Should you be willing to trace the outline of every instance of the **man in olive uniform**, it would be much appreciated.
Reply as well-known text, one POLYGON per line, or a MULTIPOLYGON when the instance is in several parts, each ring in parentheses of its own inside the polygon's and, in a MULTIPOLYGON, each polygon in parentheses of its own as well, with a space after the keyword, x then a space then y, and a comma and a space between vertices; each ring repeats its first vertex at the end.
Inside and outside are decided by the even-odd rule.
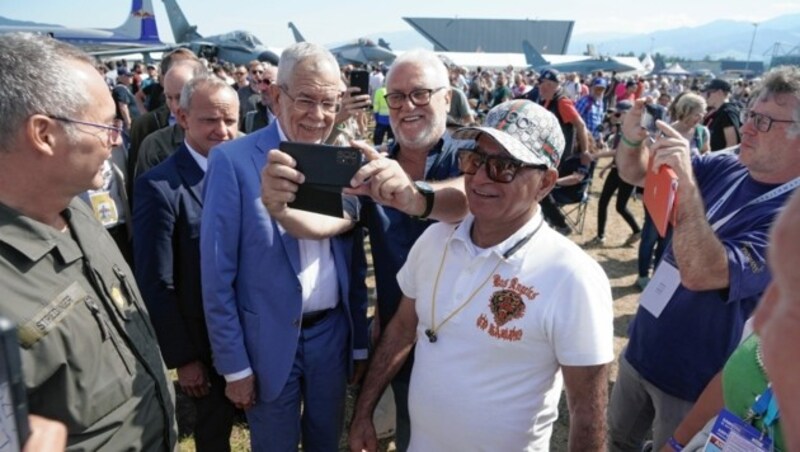
POLYGON ((0 217, 0 315, 11 319, 18 325, 24 378, 31 413, 63 422, 68 428, 67 449, 169 451, 175 448, 177 432, 174 414, 174 393, 169 383, 152 326, 130 270, 113 241, 87 205, 75 196, 103 184, 101 170, 114 145, 119 144, 120 130, 113 127, 115 107, 104 80, 94 68, 92 60, 78 49, 44 36, 28 34, 0 35, 0 85, 5 87, 0 93, 0 217))

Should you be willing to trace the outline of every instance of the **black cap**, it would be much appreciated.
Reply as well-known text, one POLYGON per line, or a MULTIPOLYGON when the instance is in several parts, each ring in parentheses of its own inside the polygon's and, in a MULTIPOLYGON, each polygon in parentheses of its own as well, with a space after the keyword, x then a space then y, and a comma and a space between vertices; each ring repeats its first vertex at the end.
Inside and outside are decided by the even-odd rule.
POLYGON ((726 93, 731 93, 731 85, 727 81, 720 79, 713 79, 707 83, 703 89, 703 92, 715 91, 716 90, 721 90, 726 93))

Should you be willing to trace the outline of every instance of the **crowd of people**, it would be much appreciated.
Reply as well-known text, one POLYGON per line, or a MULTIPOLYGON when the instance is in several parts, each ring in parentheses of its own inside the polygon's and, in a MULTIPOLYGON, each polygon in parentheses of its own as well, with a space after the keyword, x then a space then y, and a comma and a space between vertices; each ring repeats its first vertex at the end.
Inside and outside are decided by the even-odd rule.
POLYGON ((197 450, 226 451, 237 410, 246 416, 253 451, 334 451, 344 430, 351 451, 378 450, 373 411, 387 388, 395 395, 397 450, 549 450, 562 389, 566 392, 570 451, 703 450, 707 441, 752 441, 753 428, 763 450, 800 449, 800 359, 789 343, 800 329, 797 277, 800 232, 800 112, 800 68, 775 67, 753 86, 607 74, 467 70, 445 64, 431 50, 408 51, 387 66, 370 68, 368 93, 349 85, 351 66, 341 67, 327 48, 300 42, 285 49, 278 64, 210 65, 185 49, 173 50, 157 66, 119 64, 110 71, 76 48, 42 35, 0 35, 0 115, 0 274, 4 293, 0 313, 17 325, 32 433, 25 450, 176 450, 175 390, 166 369, 176 369, 178 387, 195 405, 194 439, 197 450), (572 240, 559 205, 584 201, 595 168, 608 159, 599 208, 597 237, 583 247, 603 245, 608 203, 616 191, 618 210, 632 230, 626 244, 640 243, 639 284, 644 288, 610 396, 609 377, 614 355, 614 310, 610 283, 602 267, 572 240), (278 149, 283 141, 354 147, 364 161, 341 193, 311 192, 342 206, 340 218, 291 207, 309 188, 293 157, 278 149), (650 217, 641 224, 626 208, 627 199, 661 166, 671 167, 677 178, 678 211, 668 236, 660 239, 650 217), (368 319, 367 248, 371 254, 376 294, 373 316, 368 319), (344 417, 347 386, 360 385, 350 425, 344 417))

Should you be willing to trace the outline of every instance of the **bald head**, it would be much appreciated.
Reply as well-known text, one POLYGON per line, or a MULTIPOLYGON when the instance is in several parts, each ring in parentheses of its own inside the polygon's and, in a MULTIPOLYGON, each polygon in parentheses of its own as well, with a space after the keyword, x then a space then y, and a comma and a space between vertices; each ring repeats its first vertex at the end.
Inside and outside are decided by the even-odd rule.
POLYGON ((207 75, 207 70, 201 62, 196 60, 182 60, 174 64, 167 73, 164 80, 164 91, 168 107, 173 116, 176 116, 179 106, 179 102, 182 90, 186 83, 196 77, 207 75))

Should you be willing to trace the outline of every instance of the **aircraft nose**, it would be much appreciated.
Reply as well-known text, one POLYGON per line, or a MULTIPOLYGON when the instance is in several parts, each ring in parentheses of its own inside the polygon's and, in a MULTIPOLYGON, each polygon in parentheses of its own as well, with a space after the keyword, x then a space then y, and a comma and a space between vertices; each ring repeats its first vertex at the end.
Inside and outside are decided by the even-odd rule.
POLYGON ((279 61, 279 57, 273 51, 265 50, 258 55, 258 60, 262 62, 268 62, 273 65, 277 65, 279 61))

